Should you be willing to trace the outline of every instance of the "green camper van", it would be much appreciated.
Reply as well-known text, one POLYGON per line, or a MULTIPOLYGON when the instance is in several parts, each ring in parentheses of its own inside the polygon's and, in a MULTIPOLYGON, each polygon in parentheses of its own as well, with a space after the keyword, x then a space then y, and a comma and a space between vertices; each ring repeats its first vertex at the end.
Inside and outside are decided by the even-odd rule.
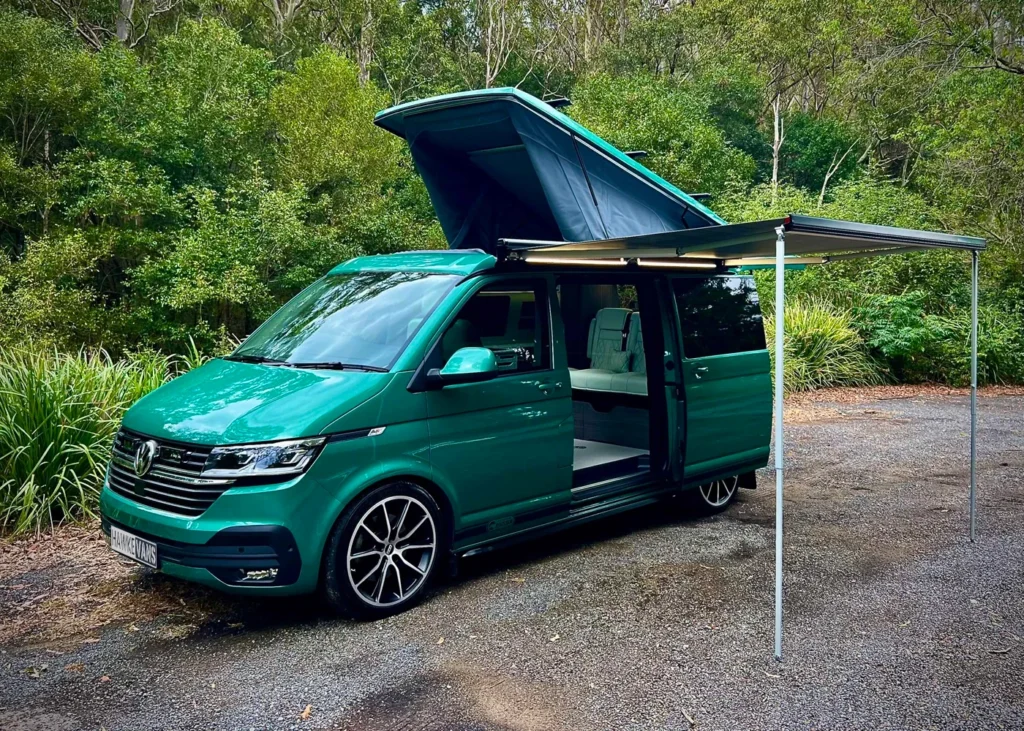
POLYGON ((720 227, 725 223, 705 207, 538 99, 509 88, 444 96, 394 107, 377 115, 377 125, 407 140, 451 248, 361 257, 339 264, 281 308, 232 352, 160 387, 130 408, 116 437, 101 501, 103 530, 113 550, 168 574, 237 593, 273 595, 323 592, 333 609, 353 618, 376 618, 404 610, 419 601, 432 580, 461 557, 670 498, 696 511, 723 511, 768 460, 772 417, 770 366, 756 287, 721 259, 665 257, 638 249, 616 259, 544 255, 561 243, 639 241, 648 233, 720 227))

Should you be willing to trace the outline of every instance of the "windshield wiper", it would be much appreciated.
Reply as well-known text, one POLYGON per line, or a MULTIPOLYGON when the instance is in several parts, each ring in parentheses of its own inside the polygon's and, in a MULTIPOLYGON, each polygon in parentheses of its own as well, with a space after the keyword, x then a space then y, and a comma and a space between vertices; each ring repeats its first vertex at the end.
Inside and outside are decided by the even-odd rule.
POLYGON ((222 359, 232 361, 251 363, 274 365, 281 365, 286 362, 279 360, 257 355, 233 354, 234 355, 223 356, 222 359))
POLYGON ((291 362, 283 364, 293 368, 316 369, 339 370, 358 370, 372 372, 388 372, 388 369, 380 367, 368 365, 339 362, 291 362))

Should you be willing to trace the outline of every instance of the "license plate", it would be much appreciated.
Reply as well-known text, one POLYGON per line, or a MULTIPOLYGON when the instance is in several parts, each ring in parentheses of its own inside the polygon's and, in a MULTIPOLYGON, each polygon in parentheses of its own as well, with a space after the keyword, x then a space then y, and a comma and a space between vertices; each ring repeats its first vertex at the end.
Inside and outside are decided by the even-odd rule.
POLYGON ((157 544, 131 534, 111 525, 110 546, 113 551, 139 562, 154 569, 158 568, 157 544))

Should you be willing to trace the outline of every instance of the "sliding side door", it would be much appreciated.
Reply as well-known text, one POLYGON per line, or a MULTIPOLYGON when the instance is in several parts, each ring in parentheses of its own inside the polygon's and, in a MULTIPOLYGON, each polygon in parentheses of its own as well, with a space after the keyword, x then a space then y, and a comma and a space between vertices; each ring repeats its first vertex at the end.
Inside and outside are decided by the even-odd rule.
POLYGON ((671 280, 682 347, 681 376, 683 387, 681 410, 680 438, 683 442, 683 478, 688 483, 745 472, 766 465, 769 453, 772 415, 772 390, 769 355, 767 350, 760 307, 753 278, 740 276, 680 277, 671 280))

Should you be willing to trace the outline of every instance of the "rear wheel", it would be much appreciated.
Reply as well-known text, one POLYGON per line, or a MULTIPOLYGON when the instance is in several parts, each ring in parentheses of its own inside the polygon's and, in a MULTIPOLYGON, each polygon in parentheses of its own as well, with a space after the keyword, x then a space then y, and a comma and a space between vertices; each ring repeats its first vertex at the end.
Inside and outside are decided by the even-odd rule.
POLYGON ((395 614, 411 607, 421 599, 447 549, 441 512, 432 496, 417 484, 398 482, 377 488, 356 502, 339 520, 329 538, 325 565, 324 588, 328 602, 339 614, 356 619, 375 619, 395 614))
POLYGON ((711 481, 700 485, 687 491, 683 496, 689 508, 699 514, 707 515, 719 513, 725 510, 736 498, 739 486, 739 476, 732 476, 711 481))

